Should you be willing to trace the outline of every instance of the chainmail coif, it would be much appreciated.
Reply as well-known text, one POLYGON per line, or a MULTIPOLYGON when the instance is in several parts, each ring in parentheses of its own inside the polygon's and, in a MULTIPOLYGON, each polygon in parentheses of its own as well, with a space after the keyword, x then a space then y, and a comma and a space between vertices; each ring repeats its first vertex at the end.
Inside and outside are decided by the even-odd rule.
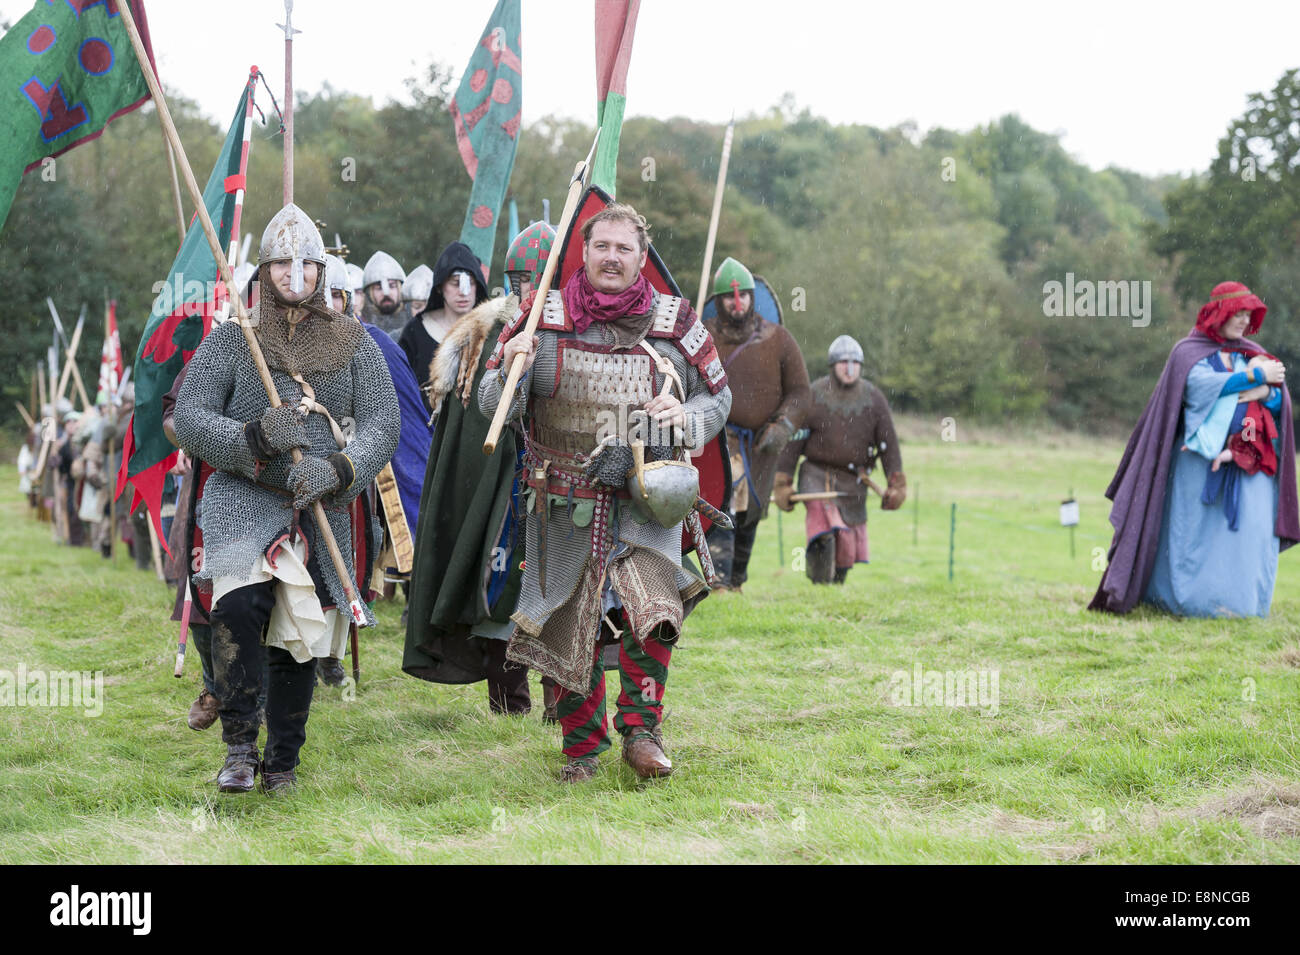
MULTIPOLYGON (((172 419, 179 443, 189 453, 218 469, 208 481, 196 515, 205 538, 198 578, 246 577, 262 553, 290 527, 293 511, 287 480, 292 461, 289 453, 277 454, 268 462, 257 462, 245 436, 245 424, 259 419, 270 402, 237 321, 216 326, 194 354, 172 419)), ((401 413, 382 352, 357 321, 341 316, 324 304, 323 280, 304 306, 308 314, 295 327, 264 277, 261 302, 255 311, 258 333, 277 390, 284 404, 298 404, 304 390, 291 376, 299 373, 347 435, 346 454, 356 474, 352 484, 322 498, 332 531, 354 579, 351 520, 346 507, 376 476, 397 449, 401 413)), ((308 414, 305 426, 309 445, 303 453, 323 459, 341 450, 324 414, 308 414)), ((324 583, 337 607, 347 608, 344 592, 322 540, 312 531, 307 544, 315 552, 324 583)), ((367 608, 367 622, 373 626, 374 618, 367 608)))

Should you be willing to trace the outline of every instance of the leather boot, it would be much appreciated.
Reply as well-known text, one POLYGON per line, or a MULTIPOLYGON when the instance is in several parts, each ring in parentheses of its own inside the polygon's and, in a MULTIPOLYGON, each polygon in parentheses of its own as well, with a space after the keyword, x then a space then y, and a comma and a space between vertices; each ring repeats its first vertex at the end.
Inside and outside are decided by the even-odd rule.
POLYGON ((588 781, 593 778, 597 771, 599 765, 597 759, 593 757, 586 757, 576 758, 570 757, 561 771, 560 781, 566 783, 576 783, 588 781))
POLYGON ((224 764, 217 777, 218 787, 220 792, 239 793, 248 792, 253 790, 260 763, 260 758, 256 742, 242 744, 228 744, 228 754, 224 764))
POLYGON ((297 783, 295 771, 291 769, 283 772, 275 772, 267 771, 263 764, 261 776, 263 792, 268 796, 285 795, 296 787, 297 783))
POLYGON ((328 686, 341 686, 347 677, 339 659, 334 657, 327 657, 317 660, 317 675, 321 682, 328 686))
POLYGON ((623 740, 622 753, 623 758, 642 779, 667 777, 671 774, 673 767, 663 750, 661 730, 657 727, 650 731, 642 727, 629 729, 623 740))
POLYGON ((545 724, 558 724, 558 694, 556 685, 548 678, 544 678, 542 682, 544 707, 542 720, 545 724))
POLYGON ((209 728, 216 720, 219 714, 220 700, 205 688, 190 707, 187 720, 189 728, 199 731, 209 728))

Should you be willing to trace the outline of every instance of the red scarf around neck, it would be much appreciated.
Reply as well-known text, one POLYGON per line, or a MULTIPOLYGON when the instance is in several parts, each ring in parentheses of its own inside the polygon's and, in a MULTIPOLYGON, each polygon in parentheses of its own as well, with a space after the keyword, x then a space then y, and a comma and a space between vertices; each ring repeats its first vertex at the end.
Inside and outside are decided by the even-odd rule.
POLYGON ((566 311, 573 322, 575 331, 582 334, 593 322, 608 322, 630 315, 642 315, 648 313, 653 302, 654 289, 644 275, 640 275, 627 289, 617 293, 600 292, 591 285, 584 270, 580 268, 570 279, 563 289, 563 298, 566 311))

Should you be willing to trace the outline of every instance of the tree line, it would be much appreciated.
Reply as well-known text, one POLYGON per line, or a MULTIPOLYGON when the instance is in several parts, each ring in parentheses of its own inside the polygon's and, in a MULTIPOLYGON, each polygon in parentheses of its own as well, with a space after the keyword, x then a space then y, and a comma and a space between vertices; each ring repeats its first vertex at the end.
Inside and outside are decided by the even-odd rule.
MULTIPOLYGON (((1196 177, 1151 177, 1115 168, 1093 171, 1071 158, 1057 139, 1010 115, 968 131, 832 124, 786 98, 767 113, 738 119, 714 263, 733 255, 770 282, 814 377, 826 371, 825 349, 842 332, 860 339, 866 354, 865 372, 901 411, 999 421, 1041 421, 1088 430, 1124 430, 1136 420, 1172 343, 1185 334, 1213 284, 1230 278, 1250 283, 1272 308, 1260 342, 1284 360, 1300 359, 1300 331, 1289 326, 1299 306, 1300 171, 1299 79, 1292 70, 1229 125, 1211 168, 1196 177), (1146 320, 1071 307, 1065 315, 1049 307, 1046 288, 1068 280, 1072 289, 1122 282, 1149 289, 1146 320)), ((155 284, 165 279, 178 239, 158 118, 150 106, 117 120, 101 138, 58 159, 51 182, 35 171, 22 183, 0 241, 0 271, 8 285, 0 312, 0 357, 8 369, 0 415, 11 422, 52 337, 45 296, 74 317, 83 301, 92 306, 79 362, 87 382, 96 374, 104 297, 116 298, 125 355, 133 356, 150 309, 155 284)), ((382 247, 410 270, 459 237, 470 185, 451 132, 449 71, 435 64, 409 85, 409 101, 380 104, 330 87, 299 95, 295 109, 295 199, 320 221, 328 245, 337 232, 358 264, 382 247)), ((647 215, 656 247, 688 297, 695 299, 724 128, 688 119, 632 118, 623 127, 617 195, 647 215)), ((545 118, 523 129, 511 186, 522 224, 541 217, 543 199, 553 199, 556 219, 573 162, 587 153, 595 129, 581 122, 545 118)), ((256 239, 281 202, 279 123, 262 96, 268 120, 255 128, 242 227, 256 239)), ((170 103, 197 178, 204 181, 224 137, 226 117, 208 118, 179 97, 170 103)), ((503 208, 492 271, 498 285, 508 236, 503 208)), ((231 89, 231 115, 243 83, 231 89)))

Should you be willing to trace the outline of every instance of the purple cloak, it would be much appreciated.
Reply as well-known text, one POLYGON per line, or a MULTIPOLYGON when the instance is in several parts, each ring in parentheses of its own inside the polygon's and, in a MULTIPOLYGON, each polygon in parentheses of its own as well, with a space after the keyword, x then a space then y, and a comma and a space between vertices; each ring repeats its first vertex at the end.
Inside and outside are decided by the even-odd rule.
MULTIPOLYGON (((1109 519, 1115 531, 1102 581, 1088 609, 1126 614, 1140 601, 1151 576, 1159 543, 1168 478, 1181 419, 1187 375, 1195 364, 1223 346, 1196 329, 1173 347, 1159 381, 1128 442, 1115 475, 1105 493, 1114 502, 1109 519)), ((1276 423, 1282 440, 1278 458, 1279 499, 1274 531, 1283 550, 1300 541, 1300 509, 1297 502, 1296 461, 1292 404, 1288 389, 1282 385, 1282 410, 1276 423)), ((1243 338, 1233 345, 1251 354, 1265 352, 1256 342, 1243 338)))
POLYGON ((432 433, 419 384, 404 351, 392 338, 376 326, 363 322, 362 324, 383 353, 397 394, 401 420, 398 447, 391 460, 402 506, 413 538, 416 532, 422 485, 432 438, 432 433))

